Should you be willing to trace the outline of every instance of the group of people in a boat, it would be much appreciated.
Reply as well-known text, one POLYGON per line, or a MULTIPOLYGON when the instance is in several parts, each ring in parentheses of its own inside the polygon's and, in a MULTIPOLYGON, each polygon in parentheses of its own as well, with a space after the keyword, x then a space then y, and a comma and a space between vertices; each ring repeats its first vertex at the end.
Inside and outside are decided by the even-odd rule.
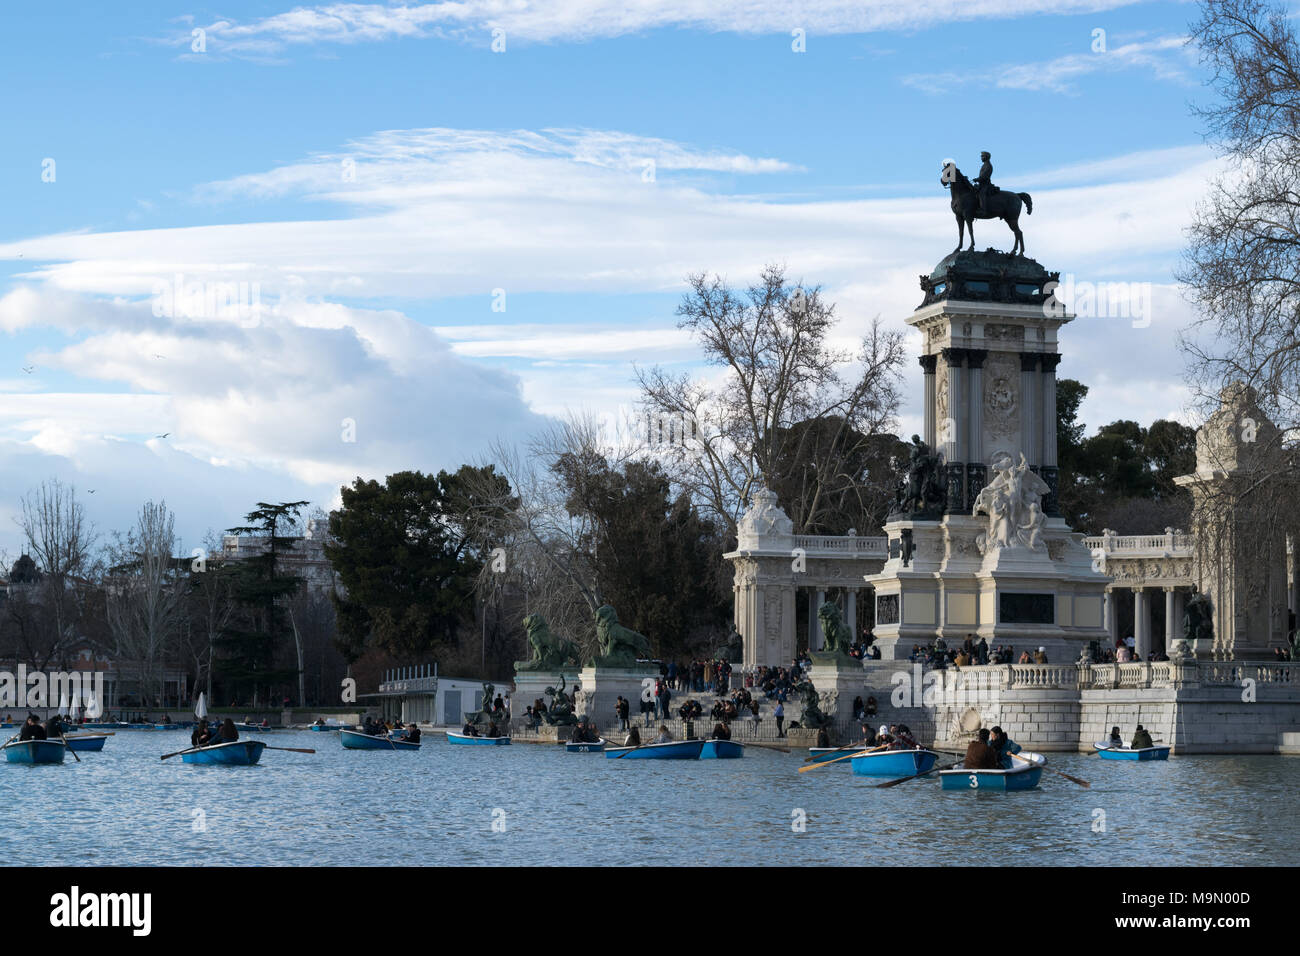
POLYGON ((60 715, 54 715, 48 718, 44 723, 34 713, 28 715, 19 732, 18 737, 20 741, 53 739, 59 739, 65 731, 65 725, 60 715))
MULTIPOLYGON (((1138 723, 1133 737, 1129 745, 1130 749, 1142 749, 1154 747, 1154 743, 1149 732, 1142 725, 1138 723)), ((1108 741, 1112 748, 1123 748, 1125 745, 1118 726, 1113 726, 1108 741)))
POLYGON ((502 736, 500 728, 496 720, 491 720, 486 731, 481 733, 474 722, 467 721, 462 729, 462 735, 472 737, 498 738, 502 736))
POLYGON ((963 769, 984 769, 999 770, 1012 769, 1015 761, 1012 755, 1020 753, 1022 748, 1011 739, 999 725, 992 728, 980 728, 977 734, 977 739, 970 743, 962 763, 963 769))
POLYGON ((191 739, 192 746, 196 747, 213 746, 237 741, 239 737, 238 730, 232 718, 227 717, 219 722, 214 720, 211 725, 207 719, 199 719, 192 732, 191 739))
POLYGON ((400 730, 404 731, 399 740, 415 743, 419 743, 421 732, 418 726, 414 722, 404 725, 399 721, 391 724, 368 713, 363 720, 362 727, 362 732, 367 735, 374 736, 387 736, 392 730, 400 730))

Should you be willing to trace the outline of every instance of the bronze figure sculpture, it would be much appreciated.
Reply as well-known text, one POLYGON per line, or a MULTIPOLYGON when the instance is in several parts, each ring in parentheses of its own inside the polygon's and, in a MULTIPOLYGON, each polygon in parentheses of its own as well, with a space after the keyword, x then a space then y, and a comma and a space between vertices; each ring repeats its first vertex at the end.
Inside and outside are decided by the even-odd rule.
POLYGON ((1032 214, 1032 199, 1028 193, 1001 190, 991 182, 992 166, 988 153, 982 153, 984 161, 975 185, 951 162, 945 163, 941 175, 941 184, 952 192, 951 207, 959 228, 959 242, 953 252, 960 251, 967 231, 970 236, 969 250, 974 251, 974 239, 973 220, 1002 218, 1016 236, 1011 255, 1024 255, 1024 238, 1017 222, 1023 207, 1027 214, 1032 214))

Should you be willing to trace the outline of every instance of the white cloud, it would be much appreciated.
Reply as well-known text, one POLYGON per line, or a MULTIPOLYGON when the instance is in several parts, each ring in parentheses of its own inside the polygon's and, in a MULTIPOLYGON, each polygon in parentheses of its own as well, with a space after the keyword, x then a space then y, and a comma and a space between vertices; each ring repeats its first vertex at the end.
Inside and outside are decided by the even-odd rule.
MULTIPOLYGON (((504 30, 507 42, 581 42, 663 28, 682 28, 714 32, 787 34, 801 28, 811 35, 854 34, 886 30, 919 29, 945 23, 1039 15, 1087 13, 1127 6, 1136 0, 916 0, 907 4, 891 0, 808 0, 793 7, 780 0, 479 0, 412 5, 341 3, 302 6, 244 23, 225 18, 205 25, 209 54, 274 60, 290 48, 326 44, 355 44, 432 37, 453 37, 489 45, 491 30, 504 30)), ((171 42, 188 49, 192 40, 188 28, 171 42)))
POLYGON ((1197 53, 1184 36, 1166 36, 1151 40, 1135 41, 1101 51, 1069 54, 1051 60, 1022 64, 1011 64, 984 70, 907 75, 902 78, 905 84, 934 95, 944 94, 966 86, 1062 93, 1076 93, 1075 81, 1088 75, 1141 69, 1161 80, 1191 84, 1197 53))

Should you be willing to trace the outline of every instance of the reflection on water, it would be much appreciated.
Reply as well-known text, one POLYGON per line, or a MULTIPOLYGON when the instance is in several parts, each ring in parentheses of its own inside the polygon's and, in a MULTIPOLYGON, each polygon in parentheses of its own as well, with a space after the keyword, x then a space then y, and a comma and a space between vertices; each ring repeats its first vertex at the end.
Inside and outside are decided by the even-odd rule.
POLYGON ((344 751, 333 733, 277 732, 260 737, 272 745, 317 748, 315 756, 267 750, 259 767, 201 767, 158 756, 184 747, 189 735, 179 732, 122 731, 101 752, 58 767, 0 766, 0 825, 9 864, 385 865, 390 864, 748 864, 765 859, 804 864, 1294 865, 1300 858, 1300 827, 1292 803, 1300 782, 1300 757, 1239 756, 1173 757, 1167 763, 1105 762, 1083 755, 1049 754, 1049 765, 1091 781, 1087 790, 1049 772, 1038 790, 1023 793, 943 792, 933 777, 882 790, 841 764, 798 775, 805 754, 749 748, 743 761, 618 761, 531 744, 496 748, 453 747, 431 734, 420 752, 344 751), (805 833, 793 832, 798 819, 806 819, 805 833))

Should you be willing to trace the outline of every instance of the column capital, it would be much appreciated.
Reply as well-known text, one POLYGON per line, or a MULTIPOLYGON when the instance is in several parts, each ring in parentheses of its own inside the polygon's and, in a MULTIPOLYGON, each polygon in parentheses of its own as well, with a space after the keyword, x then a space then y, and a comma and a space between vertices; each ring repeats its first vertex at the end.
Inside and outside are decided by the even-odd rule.
POLYGON ((1021 372, 1027 372, 1037 371, 1040 358, 1040 353, 1025 352, 1020 354, 1021 372))
POLYGON ((941 350, 941 354, 949 368, 960 367, 967 356, 969 349, 948 347, 941 350))
POLYGON ((1041 354, 1042 370, 1044 374, 1054 374, 1056 369, 1060 362, 1062 357, 1059 353, 1041 354))
POLYGON ((969 368, 974 369, 981 369, 988 353, 987 349, 966 349, 969 368))
POLYGON ((935 374, 937 365, 938 356, 934 354, 920 355, 918 358, 919 363, 923 370, 924 374, 929 375, 935 374))

